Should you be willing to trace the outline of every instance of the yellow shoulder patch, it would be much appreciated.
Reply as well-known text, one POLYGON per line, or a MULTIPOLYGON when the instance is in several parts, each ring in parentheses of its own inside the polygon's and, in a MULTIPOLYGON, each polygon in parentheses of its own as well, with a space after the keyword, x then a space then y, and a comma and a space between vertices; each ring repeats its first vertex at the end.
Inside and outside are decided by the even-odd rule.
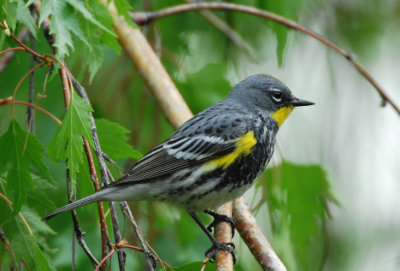
POLYGON ((286 119, 290 114, 293 111, 294 107, 295 106, 286 106, 288 107, 283 107, 279 109, 275 112, 271 114, 271 116, 278 124, 280 126, 283 124, 286 119))
POLYGON ((208 170, 210 170, 221 167, 226 168, 242 156, 246 155, 250 155, 252 147, 257 143, 257 139, 255 138, 254 133, 255 132, 251 131, 249 132, 237 139, 236 146, 236 147, 234 151, 226 155, 212 160, 204 164, 204 167, 208 170))

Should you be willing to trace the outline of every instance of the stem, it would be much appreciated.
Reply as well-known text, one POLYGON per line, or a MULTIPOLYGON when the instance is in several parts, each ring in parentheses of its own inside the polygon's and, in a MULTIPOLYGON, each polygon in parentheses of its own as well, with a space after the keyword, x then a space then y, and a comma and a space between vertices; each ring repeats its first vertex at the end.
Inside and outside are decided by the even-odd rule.
POLYGON ((0 107, 1 105, 5 105, 18 104, 25 105, 41 112, 45 114, 55 121, 59 126, 63 122, 54 115, 45 109, 39 106, 28 102, 22 101, 13 101, 12 98, 8 98, 6 99, 0 99, 0 107))
POLYGON ((15 109, 14 102, 16 98, 17 92, 19 88, 22 83, 26 78, 27 77, 37 69, 45 65, 45 63, 41 63, 31 69, 21 78, 16 87, 14 90, 12 98, 12 104, 11 102, 12 108, 12 115, 15 116, 15 109))
POLYGON ((286 268, 279 258, 262 232, 259 226, 257 225, 256 220, 252 214, 243 197, 234 200, 233 206, 233 215, 237 222, 237 230, 248 247, 258 262, 264 270, 271 271, 286 271, 286 268))
POLYGON ((133 21, 139 25, 147 24, 157 19, 183 12, 202 10, 208 10, 210 9, 215 10, 234 11, 246 13, 256 16, 271 20, 303 33, 315 39, 344 57, 347 61, 351 63, 356 70, 374 87, 384 101, 389 103, 400 116, 400 108, 376 81, 359 63, 354 60, 352 54, 343 49, 334 43, 324 38, 320 35, 293 21, 274 13, 248 6, 226 3, 200 2, 202 3, 185 4, 172 7, 157 11, 149 12, 137 12, 131 13, 133 21))
MULTIPOLYGON (((87 158, 90 171, 90 177, 93 182, 95 189, 96 192, 100 190, 100 185, 98 179, 96 170, 93 158, 91 151, 90 146, 87 140, 83 135, 82 137, 87 158)), ((98 203, 97 201, 98 206, 100 221, 101 236, 102 242, 102 258, 106 257, 107 253, 107 246, 108 238, 107 229, 104 212, 103 202, 99 201, 98 203)), ((106 271, 106 265, 102 266, 102 271, 106 271)))
POLYGON ((42 60, 45 60, 45 58, 33 50, 28 47, 22 42, 11 33, 10 32, 10 37, 15 41, 23 48, 24 48, 24 50, 38 58, 42 60))
MULTIPOLYGON (((32 107, 27 107, 26 118, 26 122, 27 130, 31 133, 35 132, 34 131, 34 111, 32 107)), ((33 71, 30 75, 29 80, 29 95, 28 99, 29 103, 33 103, 34 99, 34 91, 35 93, 34 84, 34 73, 33 71)), ((32 35, 30 33, 29 37, 30 37, 31 46, 34 50, 35 42, 35 41, 32 35)), ((33 54, 30 59, 30 68, 32 69, 34 66, 35 60, 33 54)))
POLYGON ((103 265, 107 260, 109 258, 115 253, 115 249, 116 248, 112 247, 111 251, 104 257, 103 258, 97 266, 96 265, 95 271, 96 271, 100 270, 98 269, 104 266, 103 265))

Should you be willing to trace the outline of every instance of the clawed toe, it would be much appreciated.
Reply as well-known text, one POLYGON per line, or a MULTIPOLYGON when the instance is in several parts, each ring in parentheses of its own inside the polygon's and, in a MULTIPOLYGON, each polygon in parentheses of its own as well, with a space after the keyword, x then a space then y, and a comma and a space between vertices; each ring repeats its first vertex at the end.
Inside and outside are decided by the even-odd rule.
POLYGON ((218 222, 226 222, 230 224, 232 229, 232 239, 234 236, 236 225, 236 220, 232 217, 231 217, 221 214, 207 210, 204 212, 212 216, 213 216, 214 220, 212 222, 207 228, 208 232, 212 232, 212 230, 218 222))
POLYGON ((236 257, 234 251, 235 247, 234 243, 231 242, 227 243, 221 242, 217 242, 213 244, 213 246, 206 251, 205 256, 211 260, 215 260, 215 259, 217 255, 218 251, 227 251, 232 255, 232 259, 234 264, 236 263, 236 257))

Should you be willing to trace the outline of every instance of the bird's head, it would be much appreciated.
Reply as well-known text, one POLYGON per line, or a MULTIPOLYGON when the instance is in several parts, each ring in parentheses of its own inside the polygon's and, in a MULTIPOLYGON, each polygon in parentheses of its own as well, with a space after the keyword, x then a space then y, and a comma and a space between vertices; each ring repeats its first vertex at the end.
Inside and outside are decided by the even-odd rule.
POLYGON ((262 74, 256 74, 258 75, 249 76, 234 87, 227 98, 239 99, 243 103, 253 108, 268 111, 272 118, 276 121, 280 127, 295 107, 313 105, 314 103, 309 101, 300 99, 295 97, 287 86, 277 79, 271 76, 262 74))

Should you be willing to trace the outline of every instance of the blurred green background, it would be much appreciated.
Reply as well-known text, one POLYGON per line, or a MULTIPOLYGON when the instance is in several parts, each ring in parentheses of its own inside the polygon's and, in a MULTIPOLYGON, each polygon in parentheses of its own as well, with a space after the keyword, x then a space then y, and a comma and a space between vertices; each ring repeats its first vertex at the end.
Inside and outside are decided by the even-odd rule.
MULTIPOLYGON (((397 113, 389 106, 381 107, 381 99, 373 87, 342 57, 309 37, 266 20, 245 14, 219 11, 212 12, 239 34, 250 49, 246 51, 230 40, 205 18, 195 12, 176 15, 157 21, 142 29, 194 114, 225 97, 231 87, 249 75, 257 73, 271 74, 286 83, 296 96, 316 102, 314 107, 296 109, 280 130, 274 157, 267 172, 262 175, 256 186, 244 195, 255 212, 258 223, 289 270, 400 270, 400 239, 399 190, 400 132, 397 113)), ((276 12, 294 20, 350 51, 396 101, 400 104, 400 81, 398 65, 400 61, 400 2, 371 0, 333 1, 290 0, 248 1, 230 1, 276 12)), ((83 54, 85 45, 74 35, 75 47, 65 59, 68 66, 87 90, 96 118, 104 118, 117 123, 129 130, 129 144, 143 154, 167 138, 173 130, 126 54, 103 45, 104 61, 91 83, 86 68, 92 64, 83 54)), ((161 203, 139 202, 131 205, 141 230, 160 257, 174 267, 203 260, 203 252, 211 245, 203 233, 184 211, 161 203)), ((64 162, 55 163, 46 158, 54 183, 37 178, 27 201, 40 217, 67 202, 64 162)), ((69 214, 63 214, 47 223, 56 233, 43 235, 41 245, 52 267, 58 270, 71 270, 72 223, 69 214)), ((29 55, 19 52, 0 75, 0 98, 10 97, 20 78, 29 70, 29 55)), ((96 256, 100 256, 100 243, 97 208, 94 204, 77 210, 86 240, 96 256)), ((40 105, 60 118, 65 114, 60 82, 56 74, 48 83, 46 94, 40 105)), ((47 147, 57 128, 56 124, 40 113, 35 113, 35 133, 42 144, 47 147)), ((243 242, 235 235, 236 253, 239 258, 234 270, 261 270, 243 242)), ((134 10, 156 10, 183 2, 177 1, 148 1, 131 1, 134 10)), ((78 183, 78 198, 93 192, 92 184, 87 178, 87 170, 83 166, 78 183)), ((141 271, 144 267, 143 255, 127 250, 127 269, 141 271)), ((10 106, 0 106, 0 134, 5 134, 12 116, 10 106)), ((119 219, 123 234, 130 244, 138 244, 129 223, 119 213, 119 219)), ((77 270, 85 270, 92 265, 78 246, 77 251, 77 270)), ((37 52, 51 52, 40 30, 35 45, 37 52)), ((46 69, 35 72, 35 89, 41 93, 46 69)), ((26 108, 17 104, 17 120, 24 127, 26 108)), ((27 100, 29 85, 25 82, 18 93, 17 100, 27 100)), ((1 267, 6 269, 9 260, 4 247, 0 245, 1 267)), ((16 45, 2 34, 1 43, 2 49, 16 45)), ((133 164, 131 160, 121 158, 118 162, 122 169, 133 164)), ((199 266, 188 266, 187 270, 200 270, 199 266)), ((115 256, 112 270, 117 270, 117 260, 115 256)), ((3 173, 0 178, 3 189, 5 184, 3 173)), ((207 216, 202 216, 203 221, 211 221, 207 216)), ((18 24, 16 33, 23 27, 18 24)), ((116 169, 113 176, 118 177, 116 169)))

